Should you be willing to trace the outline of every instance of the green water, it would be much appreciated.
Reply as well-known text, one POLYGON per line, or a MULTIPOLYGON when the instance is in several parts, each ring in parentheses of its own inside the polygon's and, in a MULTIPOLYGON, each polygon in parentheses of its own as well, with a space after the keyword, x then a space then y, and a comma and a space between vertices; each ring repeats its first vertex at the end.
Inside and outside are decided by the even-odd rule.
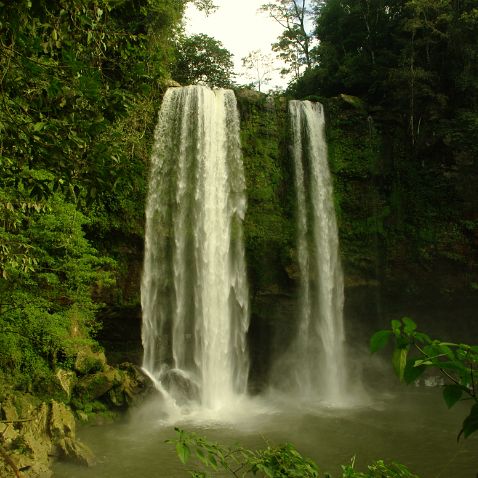
MULTIPOLYGON (((423 478, 475 478, 478 471, 478 436, 456 442, 459 426, 467 410, 463 403, 451 410, 447 410, 437 389, 401 388, 390 395, 365 406, 343 409, 291 407, 269 401, 256 402, 226 423, 209 418, 182 418, 179 427, 200 433, 212 440, 230 444, 237 443, 250 447, 262 447, 268 444, 293 443, 301 453, 315 460, 323 472, 330 472, 334 477, 339 476, 340 464, 346 464, 354 455, 359 469, 376 459, 395 460, 404 464, 423 478)), ((158 407, 151 405, 139 410, 123 423, 99 427, 84 427, 79 433, 80 438, 94 450, 99 464, 89 469, 67 464, 56 464, 54 478, 119 478, 188 477, 187 470, 176 457, 173 446, 165 443, 168 438, 174 438, 174 424, 165 422, 158 407)))

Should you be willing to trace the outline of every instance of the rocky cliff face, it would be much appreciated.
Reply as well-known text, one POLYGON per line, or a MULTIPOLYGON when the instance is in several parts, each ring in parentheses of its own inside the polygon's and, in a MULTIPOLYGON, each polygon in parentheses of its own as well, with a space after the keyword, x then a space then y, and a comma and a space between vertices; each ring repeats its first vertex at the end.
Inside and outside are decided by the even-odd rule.
POLYGON ((43 394, 56 399, 42 400, 36 396, 16 391, 6 383, 0 384, 0 477, 15 476, 29 478, 48 478, 52 475, 50 466, 53 459, 72 461, 81 465, 93 466, 95 462, 94 454, 76 438, 76 422, 85 423, 101 423, 106 420, 111 420, 119 413, 139 404, 148 395, 155 392, 152 382, 137 366, 130 363, 123 363, 116 367, 108 365, 104 354, 85 347, 79 350, 72 370, 57 369, 51 381, 44 384, 43 394))
MULTIPOLYGON (((434 162, 432 157, 420 160, 410 155, 399 132, 390 125, 374 123, 366 105, 357 98, 343 95, 333 98, 310 98, 323 102, 326 112, 329 161, 334 179, 334 190, 346 290, 345 316, 351 336, 368 341, 367 333, 385 325, 389 319, 418 311, 417 322, 439 297, 447 310, 451 310, 463 299, 474 301, 477 295, 478 229, 476 197, 471 194, 477 181, 472 159, 459 151, 428 152, 440 155, 440 161, 434 162)), ((287 111, 287 97, 271 97, 248 90, 238 90, 236 94, 241 118, 241 137, 248 201, 244 230, 251 298, 251 326, 249 336, 258 381, 268 371, 261 350, 284 347, 279 324, 287 324, 296 298, 298 273, 296 251, 295 199, 287 111)), ((124 246, 130 253, 122 288, 130 303, 136 300, 137 308, 131 308, 124 314, 118 309, 117 318, 105 319, 106 326, 101 338, 111 358, 118 363, 125 359, 138 363, 141 359, 139 293, 139 280, 141 268, 141 245, 124 246), (124 323, 128 332, 117 333, 124 323)), ((123 247, 119 238, 115 247, 123 247)))
POLYGON ((75 418, 72 411, 65 404, 53 400, 36 404, 33 397, 16 393, 10 393, 4 398, 0 405, 2 420, 0 420, 1 452, 3 460, 0 460, 0 476, 20 476, 28 478, 47 478, 52 476, 50 465, 53 458, 72 461, 81 465, 94 466, 95 460, 92 451, 85 445, 76 439, 76 429, 75 418))

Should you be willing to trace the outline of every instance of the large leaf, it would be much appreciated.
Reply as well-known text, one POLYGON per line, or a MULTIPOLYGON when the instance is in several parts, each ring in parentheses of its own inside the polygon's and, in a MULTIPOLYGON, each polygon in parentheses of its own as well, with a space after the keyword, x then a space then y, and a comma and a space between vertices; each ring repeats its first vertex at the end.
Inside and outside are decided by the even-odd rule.
POLYGON ((386 346, 392 333, 392 331, 388 330, 382 330, 373 334, 373 335, 370 340, 370 350, 373 354, 379 350, 380 350, 386 346))
POLYGON ((465 439, 466 438, 478 430, 478 403, 475 403, 472 408, 469 415, 465 419, 463 423, 462 429, 457 437, 458 441, 463 433, 465 439))
POLYGON ((402 328, 402 324, 399 320, 395 320, 395 319, 391 321, 391 324, 393 331, 395 334, 399 334, 400 332, 401 326, 402 328))
POLYGON ((463 392, 463 387, 459 385, 455 384, 451 384, 445 386, 443 390, 443 397, 449 409, 458 401, 459 401, 462 396, 463 392))
POLYGON ((176 451, 179 458, 182 463, 185 464, 188 460, 190 456, 190 450, 188 446, 185 443, 181 442, 177 442, 176 447, 176 451))
POLYGON ((414 359, 407 360, 404 372, 404 381, 408 384, 412 383, 416 380, 423 374, 426 369, 426 367, 422 365, 417 365, 414 359))
POLYGON ((417 326, 415 322, 411 319, 407 317, 403 317, 402 320, 402 321, 404 325, 404 331, 406 334, 410 334, 416 330, 417 326))
POLYGON ((402 382, 404 378, 405 369, 407 361, 408 348, 398 348, 394 350, 392 358, 392 362, 395 372, 402 382))

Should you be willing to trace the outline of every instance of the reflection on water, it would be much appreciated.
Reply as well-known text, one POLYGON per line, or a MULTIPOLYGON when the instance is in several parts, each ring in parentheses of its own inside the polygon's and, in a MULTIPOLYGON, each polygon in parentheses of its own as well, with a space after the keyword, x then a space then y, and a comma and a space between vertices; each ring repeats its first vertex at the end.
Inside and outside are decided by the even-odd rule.
MULTIPOLYGON (((448 411, 437 389, 402 388, 395 394, 381 399, 370 405, 347 409, 291 407, 275 399, 258 399, 242 405, 240 415, 231 412, 230 417, 201 416, 192 411, 189 416, 174 417, 178 426, 204 435, 211 440, 229 444, 238 443, 253 448, 288 442, 293 443, 301 453, 316 460, 322 472, 329 472, 339 477, 340 464, 348 463, 354 455, 359 469, 376 459, 393 460, 403 463, 423 478, 475 478, 478 470, 478 436, 456 442, 456 436, 467 409, 462 403, 448 411)), ((181 465, 172 446, 164 443, 169 438, 175 438, 174 426, 166 420, 157 404, 150 404, 130 417, 128 422, 100 427, 88 427, 80 431, 79 437, 94 450, 98 459, 98 465, 90 469, 64 464, 55 465, 55 478, 107 478, 154 477, 177 478, 189 476, 185 467, 181 465)))

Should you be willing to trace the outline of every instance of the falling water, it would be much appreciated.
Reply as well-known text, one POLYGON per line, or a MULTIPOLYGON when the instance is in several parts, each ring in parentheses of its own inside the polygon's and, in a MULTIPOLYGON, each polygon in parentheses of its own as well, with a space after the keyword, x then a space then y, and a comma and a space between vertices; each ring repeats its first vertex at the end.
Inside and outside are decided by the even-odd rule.
POLYGON ((297 249, 301 283, 300 292, 300 317, 296 340, 291 351, 294 358, 292 366, 298 393, 303 397, 318 397, 329 404, 339 404, 345 401, 346 374, 344 344, 343 305, 344 300, 343 279, 339 255, 338 233, 334 207, 331 175, 328 166, 323 107, 320 103, 314 103, 307 101, 290 101, 289 106, 293 141, 292 152, 295 170, 295 183, 297 199, 297 249))
POLYGON ((145 254, 141 293, 143 316, 142 339, 144 350, 143 367, 178 404, 197 401, 202 408, 217 409, 226 406, 246 391, 248 370, 245 335, 248 327, 248 294, 242 232, 242 223, 246 209, 245 186, 239 135, 239 120, 235 97, 232 91, 198 86, 168 89, 163 100, 155 135, 146 212, 145 254))

